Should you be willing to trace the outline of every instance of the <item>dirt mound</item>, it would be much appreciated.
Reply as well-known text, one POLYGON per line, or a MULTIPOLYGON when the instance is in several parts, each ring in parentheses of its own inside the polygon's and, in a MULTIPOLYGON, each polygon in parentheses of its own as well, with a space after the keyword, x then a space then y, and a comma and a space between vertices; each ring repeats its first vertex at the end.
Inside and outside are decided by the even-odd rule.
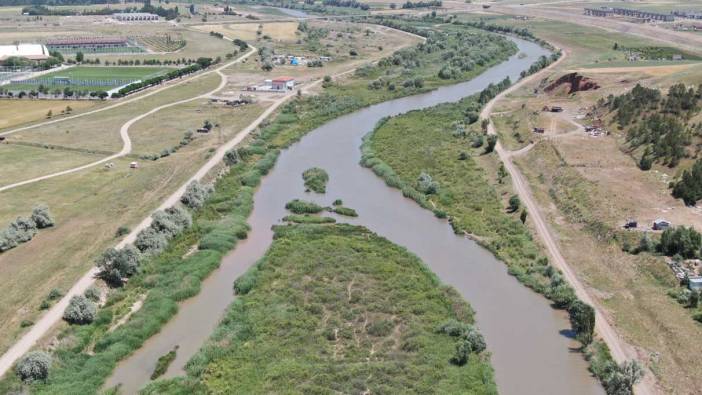
POLYGON ((549 93, 564 85, 568 85, 568 95, 580 91, 595 90, 601 87, 594 81, 575 72, 572 73, 566 74, 556 80, 545 88, 545 91, 549 93))

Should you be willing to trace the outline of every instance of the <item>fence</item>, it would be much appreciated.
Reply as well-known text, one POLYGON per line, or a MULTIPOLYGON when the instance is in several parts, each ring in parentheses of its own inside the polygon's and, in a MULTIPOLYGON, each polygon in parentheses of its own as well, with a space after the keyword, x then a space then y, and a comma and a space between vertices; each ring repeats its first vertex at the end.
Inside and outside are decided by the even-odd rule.
POLYGON ((111 87, 127 85, 140 80, 136 79, 121 79, 101 80, 79 79, 67 79, 45 78, 36 78, 38 79, 16 80, 11 81, 12 84, 25 85, 66 86, 80 86, 103 87, 111 87))

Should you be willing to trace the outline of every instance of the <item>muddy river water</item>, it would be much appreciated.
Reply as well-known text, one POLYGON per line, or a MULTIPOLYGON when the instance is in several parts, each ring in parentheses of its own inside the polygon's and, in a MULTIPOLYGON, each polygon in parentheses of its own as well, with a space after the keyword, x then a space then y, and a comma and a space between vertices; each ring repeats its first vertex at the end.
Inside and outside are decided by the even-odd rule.
POLYGON ((178 355, 164 377, 181 376, 185 364, 213 332, 227 307, 234 298, 232 288, 233 281, 264 255, 272 240, 271 226, 287 214, 284 205, 293 198, 302 198, 328 205, 337 198, 358 212, 359 218, 341 221, 362 225, 413 252, 429 266, 443 282, 456 288, 475 310, 478 325, 486 340, 500 393, 528 395, 569 394, 604 394, 602 388, 589 373, 583 355, 573 350, 578 344, 569 337, 570 325, 566 314, 551 307, 548 300, 528 289, 507 273, 506 265, 472 241, 454 234, 449 224, 387 186, 369 170, 359 166, 361 140, 381 118, 460 99, 478 92, 491 83, 496 83, 508 76, 514 81, 540 56, 549 53, 537 45, 520 39, 513 39, 522 54, 497 65, 470 81, 438 89, 428 93, 384 102, 338 118, 316 129, 281 154, 273 170, 263 180, 255 196, 255 207, 249 221, 252 229, 248 237, 224 258, 221 267, 205 280, 200 293, 182 304, 177 315, 139 350, 120 363, 107 383, 107 387, 122 383, 122 393, 134 394, 148 382, 158 358, 179 345, 178 355), (330 177, 326 195, 305 194, 300 173, 313 166, 324 168, 330 177))

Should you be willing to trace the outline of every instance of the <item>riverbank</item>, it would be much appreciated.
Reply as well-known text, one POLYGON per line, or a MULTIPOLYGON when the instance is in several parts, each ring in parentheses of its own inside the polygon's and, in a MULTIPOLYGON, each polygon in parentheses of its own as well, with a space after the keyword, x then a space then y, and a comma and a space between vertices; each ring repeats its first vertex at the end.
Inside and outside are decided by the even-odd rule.
MULTIPOLYGON (((280 148, 288 146, 319 125, 341 115, 389 98, 410 95, 476 75, 515 52, 514 45, 501 37, 490 35, 498 45, 487 49, 484 44, 480 50, 495 57, 480 67, 456 76, 461 79, 440 79, 433 69, 413 68, 413 75, 431 83, 421 87, 415 86, 400 87, 405 67, 391 62, 367 70, 369 74, 359 73, 342 85, 332 84, 322 95, 300 98, 285 106, 276 119, 254 135, 243 149, 237 150, 239 160, 226 175, 217 180, 214 196, 195 214, 193 227, 173 240, 164 253, 142 264, 142 272, 131 278, 126 288, 114 291, 93 324, 80 327, 69 327, 60 337, 69 340, 58 343, 54 357, 58 359, 48 381, 31 384, 32 393, 95 393, 120 360, 142 347, 149 338, 163 329, 181 307, 179 303, 201 292, 201 282, 220 264, 222 257, 238 243, 237 239, 245 237, 247 226, 245 222, 252 208, 254 189, 274 164, 280 148), (142 308, 133 314, 129 321, 112 332, 107 332, 113 323, 126 313, 134 300, 147 294, 142 308), (367 88, 375 75, 383 73, 393 76, 381 92, 367 88), (199 250, 190 255, 193 246, 199 246, 199 250), (393 80, 398 81, 394 89, 389 88, 393 80)), ((16 378, 8 376, 0 384, 0 390, 13 391, 22 387, 16 378)), ((181 347, 173 364, 179 372, 189 357, 186 348, 181 347)), ((222 312, 214 312, 207 317, 214 324, 201 327, 202 336, 207 337, 222 312)), ((228 298, 231 292, 231 277, 225 277, 228 298)), ((194 353, 201 344, 194 340, 189 344, 194 353)), ((441 51, 429 53, 430 59, 441 56, 441 51)), ((222 310, 228 305, 229 299, 221 298, 222 310)), ((476 32, 483 40, 488 34, 476 32)), ((154 358, 153 363, 164 353, 160 353, 154 358)))
POLYGON ((623 388, 631 394, 633 382, 622 385, 616 373, 621 369, 612 358, 605 343, 593 339, 594 315, 592 308, 582 303, 561 272, 550 264, 532 238, 526 223, 529 213, 514 193, 508 175, 500 159, 493 154, 497 141, 487 134, 487 123, 466 121, 465 113, 480 107, 510 85, 506 83, 455 103, 442 104, 428 109, 415 111, 382 121, 373 132, 364 138, 362 164, 370 168, 391 186, 402 190, 404 195, 415 200, 423 207, 432 210, 438 217, 448 217, 456 234, 465 234, 477 241, 508 265, 510 273, 527 286, 549 298, 555 307, 569 312, 573 330, 572 336, 582 343, 581 349, 591 364, 590 368, 610 393, 617 393, 623 388), (592 311, 592 321, 583 326, 582 311, 592 311))
POLYGON ((276 227, 273 243, 264 257, 237 281, 240 296, 233 303, 211 338, 190 364, 188 378, 155 382, 143 391, 147 394, 172 393, 186 388, 193 393, 217 393, 235 390, 242 393, 266 393, 281 388, 292 388, 303 393, 334 391, 344 393, 470 393, 497 394, 487 353, 469 353, 466 363, 450 362, 455 355, 461 329, 473 324, 473 313, 469 306, 452 288, 441 285, 438 279, 415 255, 363 228, 342 224, 338 225, 300 225, 276 227), (456 328, 455 337, 438 330, 446 323, 456 328))

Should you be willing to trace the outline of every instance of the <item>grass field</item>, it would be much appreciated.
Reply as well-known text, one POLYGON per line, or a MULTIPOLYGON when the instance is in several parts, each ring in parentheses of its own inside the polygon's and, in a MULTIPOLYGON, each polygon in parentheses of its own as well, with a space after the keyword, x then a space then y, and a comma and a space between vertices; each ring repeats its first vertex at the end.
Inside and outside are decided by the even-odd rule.
POLYGON ((211 31, 219 32, 232 39, 238 38, 247 41, 253 41, 266 35, 275 40, 288 41, 294 41, 297 37, 296 33, 298 24, 297 22, 262 22, 260 23, 243 23, 216 25, 208 25, 194 26, 195 29, 208 33, 211 31), (256 34, 259 29, 263 33, 260 35, 256 34))
POLYGON ((44 175, 49 171, 54 172, 72 168, 101 159, 104 155, 83 153, 58 149, 49 149, 41 147, 27 146, 15 144, 0 144, 0 163, 2 163, 2 171, 0 174, 0 186, 44 175), (47 164, 51 165, 50 169, 47 168, 47 164))
POLYGON ((76 100, 0 100, 0 112, 3 116, 0 119, 0 131, 35 121, 46 119, 46 116, 49 110, 58 118, 68 105, 74 110, 73 113, 89 109, 100 104, 94 101, 76 100))
MULTIPOLYGON (((214 74, 189 81, 179 86, 170 88, 158 94, 115 108, 80 118, 43 126, 13 134, 7 137, 9 140, 65 146, 71 148, 117 152, 121 149, 123 144, 119 135, 119 130, 122 124, 135 116, 160 105, 195 96, 209 91, 217 87, 220 81, 220 77, 214 74)), ((161 129, 157 129, 151 133, 158 133, 161 129)), ((187 113, 181 115, 187 118, 187 113)))
POLYGON ((294 388, 301 393, 356 393, 366 391, 372 393, 466 393, 495 394, 496 390, 487 356, 473 353, 465 366, 455 366, 449 362, 456 345, 456 339, 435 330, 450 319, 472 324, 472 311, 454 290, 441 285, 434 275, 411 253, 364 229, 347 225, 297 225, 276 228, 276 238, 265 257, 240 282, 251 284, 251 290, 233 303, 213 337, 195 359, 199 362, 189 369, 197 375, 183 381, 165 382, 153 385, 146 393, 172 392, 178 387, 199 393, 222 393, 234 388, 243 393, 270 393, 282 388, 294 388))
MULTIPOLYGON (((548 220, 566 259, 602 306, 622 337, 637 348, 642 361, 655 373, 665 393, 687 394, 690 388, 701 388, 700 362, 690 356, 702 351, 685 340, 702 337, 702 328, 690 319, 688 312, 665 293, 668 289, 676 286, 672 273, 660 258, 645 254, 635 256, 622 252, 622 239, 627 235, 637 243, 641 233, 621 235, 620 226, 626 218, 633 217, 646 227, 657 217, 664 217, 678 224, 693 224, 700 229, 699 214, 671 198, 663 170, 642 172, 613 137, 592 138, 582 133, 564 135, 573 125, 565 123, 557 126, 554 134, 545 136, 531 151, 514 159, 528 180, 548 220)), ((672 62, 624 62, 617 60, 613 45, 636 47, 650 45, 639 38, 555 21, 530 20, 526 22, 505 18, 494 22, 528 27, 539 36, 567 49, 569 57, 551 73, 510 94, 498 104, 496 110, 513 116, 522 124, 529 123, 532 112, 546 105, 562 105, 565 110, 563 116, 587 126, 593 121, 589 118, 575 119, 576 114, 585 115, 598 99, 628 91, 637 83, 664 88, 681 81, 696 87, 700 82, 699 66, 672 62), (550 94, 543 93, 543 87, 573 69, 597 82, 601 89, 569 95, 561 91, 550 94)), ((503 142, 509 148, 520 148, 511 138, 512 122, 500 122, 510 116, 494 115, 503 142)))
MULTIPOLYGON (((51 89, 70 87, 75 90, 108 90, 112 88, 126 84, 134 80, 142 80, 157 76, 170 70, 170 68, 160 67, 124 67, 77 66, 67 69, 42 75, 36 79, 47 81, 42 84, 51 89), (54 82, 54 78, 63 77, 73 80, 84 81, 84 83, 73 83, 66 85, 54 82)), ((14 90, 30 90, 38 88, 39 84, 24 84, 20 82, 8 84, 5 89, 14 90)))

